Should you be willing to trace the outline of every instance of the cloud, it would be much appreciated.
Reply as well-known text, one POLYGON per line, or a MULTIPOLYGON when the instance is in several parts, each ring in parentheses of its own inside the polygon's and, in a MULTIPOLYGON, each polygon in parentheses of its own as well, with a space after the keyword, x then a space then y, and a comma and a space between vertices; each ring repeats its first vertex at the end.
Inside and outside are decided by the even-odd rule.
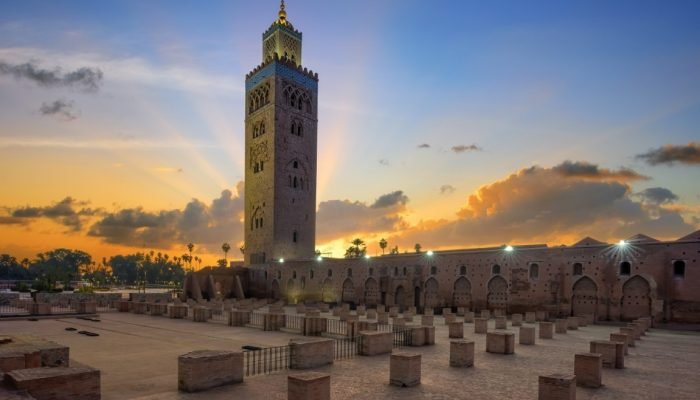
POLYGON ((30 220, 40 218, 49 218, 65 226, 70 227, 72 231, 81 231, 84 221, 87 217, 92 217, 100 214, 103 210, 99 209, 87 208, 88 202, 76 200, 69 196, 60 201, 48 206, 40 207, 28 206, 10 209, 11 218, 30 220))
POLYGON ((448 195, 453 193, 457 190, 456 189, 454 186, 447 184, 446 185, 442 185, 440 188, 440 194, 444 194, 442 195, 448 194, 448 195))
POLYGON ((4 215, 6 216, 0 216, 0 225, 25 225, 29 222, 25 219, 20 218, 4 215))
POLYGON ((183 171, 183 169, 182 168, 170 167, 160 166, 162 167, 157 167, 153 169, 156 171, 162 173, 182 173, 183 171))
POLYGON ((583 161, 578 161, 574 162, 567 160, 558 165, 551 167, 553 171, 565 177, 570 177, 591 179, 627 181, 642 180, 647 180, 650 178, 640 174, 633 170, 623 167, 617 170, 612 170, 605 168, 600 168, 598 165, 583 161))
POLYGON ((243 241, 243 216, 244 204, 242 195, 243 191, 243 182, 239 182, 237 189, 238 195, 234 195, 231 190, 223 190, 220 196, 208 204, 194 198, 181 209, 147 211, 139 207, 119 210, 105 215, 88 229, 88 235, 101 238, 107 243, 141 247, 169 248, 178 244, 191 242, 210 252, 219 252, 222 242, 237 243, 243 241))
POLYGON ((672 203, 678 200, 680 198, 670 190, 665 188, 659 187, 652 187, 644 190, 635 194, 637 197, 641 198, 643 202, 659 205, 672 203))
POLYGON ((390 164, 390 162, 386 159, 381 159, 378 161, 380 165, 385 166, 389 166, 390 164))
POLYGON ((98 90, 103 78, 103 74, 101 70, 97 68, 82 67, 64 74, 58 66, 51 70, 38 67, 34 62, 26 62, 19 64, 11 64, 4 61, 0 61, 0 75, 9 75, 19 80, 29 80, 42 87, 69 87, 79 89, 88 92, 94 92, 98 90))
POLYGON ((66 120, 75 120, 78 116, 74 109, 74 102, 69 100, 64 100, 60 99, 49 103, 43 102, 39 110, 42 115, 55 116, 61 117, 66 120))
POLYGON ((421 149, 430 148, 431 146, 431 145, 427 143, 425 143, 418 145, 417 148, 421 149))
POLYGON ((451 150, 455 153, 461 153, 475 151, 480 151, 483 149, 482 148, 474 144, 470 144, 472 145, 457 145, 452 147, 451 150))
POLYGON ((369 207, 374 208, 382 208, 391 207, 397 205, 405 205, 408 201, 408 197, 400 190, 391 193, 385 194, 376 199, 374 203, 369 207))
POLYGON ((588 235, 604 240, 614 240, 641 232, 651 236, 674 238, 695 230, 694 226, 686 222, 677 210, 661 207, 657 204, 635 201, 630 188, 626 183, 615 180, 588 179, 588 175, 566 175, 554 168, 535 167, 522 169, 504 179, 483 186, 467 198, 465 204, 457 213, 457 218, 452 220, 424 221, 396 233, 392 240, 405 246, 418 242, 433 247, 458 247, 499 245, 505 243, 560 243, 564 240, 574 241, 588 235))
POLYGON ((637 155, 636 158, 642 160, 651 165, 655 165, 664 164, 673 165, 677 163, 692 165, 696 165, 700 164, 700 142, 691 142, 686 145, 674 145, 668 144, 659 148, 650 150, 646 153, 637 155))
POLYGON ((364 202, 345 200, 328 200, 320 203, 317 214, 317 242, 321 243, 342 238, 348 235, 352 235, 373 232, 385 232, 404 228, 406 224, 401 215, 405 211, 408 198, 401 190, 379 196, 371 206, 364 202))

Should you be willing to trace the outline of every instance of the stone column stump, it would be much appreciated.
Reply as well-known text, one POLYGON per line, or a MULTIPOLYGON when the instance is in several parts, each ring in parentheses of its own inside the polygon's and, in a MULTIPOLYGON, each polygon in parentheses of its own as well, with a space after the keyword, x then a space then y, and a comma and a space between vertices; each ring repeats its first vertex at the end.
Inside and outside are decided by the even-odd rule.
POLYGON ((464 337, 464 326, 462 322, 458 321, 449 324, 449 338, 460 339, 464 337))
POLYGON ((567 323, 567 329, 570 330, 578 330, 579 324, 579 318, 577 317, 569 317, 566 319, 567 323))
POLYGON ((420 384, 421 376, 421 355, 416 353, 396 353, 391 355, 390 364, 390 384, 402 387, 410 387, 420 384))
POLYGON ((464 316, 466 311, 464 307, 457 307, 457 313, 456 311, 457 316, 464 316))
POLYGON ((542 321, 543 322, 539 322, 539 338, 542 339, 553 339, 554 327, 554 323, 550 322, 546 322, 542 321))
POLYGON ((579 386, 595 388, 602 386, 602 355, 598 353, 576 353, 575 356, 574 369, 574 373, 576 377, 576 384, 579 386))
POLYGON ((474 341, 464 340, 452 340, 450 343, 450 356, 449 363, 451 367, 457 367, 461 368, 474 366, 474 349, 475 345, 474 341))
POLYGON ((192 308, 193 312, 193 321, 196 322, 207 322, 209 313, 208 312, 207 308, 200 306, 196 306, 192 308))
POLYGON ((240 352, 236 352, 216 350, 199 350, 182 355, 178 357, 178 389, 187 392, 194 392, 234 383, 239 383, 243 381, 243 354, 240 352))
POLYGON ((116 307, 118 311, 119 312, 128 312, 129 310, 129 301, 127 300, 119 300, 116 305, 118 306, 116 307))
POLYGON ((498 329, 507 329, 507 320, 505 316, 499 316, 495 318, 495 328, 498 329))
POLYGON ((366 318, 369 319, 377 319, 377 311, 374 309, 368 309, 366 313, 366 318))
POLYGON ((590 341, 590 353, 597 353, 602 355, 602 361, 603 367, 620 369, 624 368, 624 350, 622 342, 602 341, 590 341))
POLYGON ((525 322, 528 323, 535 323, 536 321, 536 313, 534 312, 526 312, 525 317, 525 322))
POLYGON ((522 345, 535 345, 535 327, 529 327, 521 326, 519 332, 519 343, 522 345))
POLYGON ((569 374, 551 374, 553 375, 539 376, 539 383, 538 400, 576 400, 576 376, 569 374))
POLYGON ((433 326, 434 322, 434 316, 430 315, 422 315, 421 318, 421 325, 426 326, 433 326))
POLYGON ((451 323, 455 322, 456 318, 456 315, 452 314, 446 314, 448 315, 444 315, 444 324, 447 325, 451 324, 451 323))
POLYGON ((377 314, 377 322, 380 324, 388 324, 389 322, 389 314, 388 314, 384 312, 377 314))
POLYGON ((546 321, 547 319, 547 312, 545 311, 536 311, 536 320, 539 321, 546 321))
POLYGON ((468 311, 466 311, 464 315, 464 322, 467 323, 473 323, 474 321, 474 316, 475 318, 474 312, 468 311))
POLYGON ((623 349, 624 355, 628 355, 628 341, 629 343, 628 337, 626 334, 618 333, 610 333, 610 341, 615 342, 619 342, 623 343, 623 349))
POLYGON ((490 353, 503 354, 514 354, 514 334, 509 332, 487 332, 486 351, 490 353))
POLYGON ((480 334, 484 334, 487 333, 488 329, 488 319, 484 318, 474 318, 474 333, 480 334))
POLYGON ((556 319, 555 322, 555 332, 558 334, 566 334, 567 332, 568 327, 568 323, 566 319, 556 319))
POLYGON ((635 341, 634 328, 624 327, 623 328, 619 328, 620 333, 625 334, 627 335, 628 339, 628 347, 634 347, 636 346, 635 341))
POLYGON ((522 314, 512 314, 511 319, 511 323, 513 327, 520 326, 522 326, 522 322, 523 318, 522 314))
POLYGON ((330 400, 330 374, 315 372, 308 372, 299 374, 289 375, 287 380, 288 386, 288 400, 330 400))
POLYGON ((481 310, 481 311, 480 315, 482 319, 483 318, 489 319, 491 315, 490 316, 490 312, 487 308, 486 310, 481 310))

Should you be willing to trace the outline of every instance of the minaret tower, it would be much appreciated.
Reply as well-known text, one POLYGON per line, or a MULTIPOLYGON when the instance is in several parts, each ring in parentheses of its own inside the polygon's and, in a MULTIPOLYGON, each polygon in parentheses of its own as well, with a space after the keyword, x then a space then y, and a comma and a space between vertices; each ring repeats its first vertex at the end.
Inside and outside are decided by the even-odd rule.
POLYGON ((302 67, 302 33, 296 30, 287 18, 284 1, 282 0, 277 18, 262 36, 262 63, 246 76, 245 129, 245 261, 247 265, 277 262, 283 259, 309 259, 314 256, 315 240, 317 147, 317 111, 318 75, 302 67))

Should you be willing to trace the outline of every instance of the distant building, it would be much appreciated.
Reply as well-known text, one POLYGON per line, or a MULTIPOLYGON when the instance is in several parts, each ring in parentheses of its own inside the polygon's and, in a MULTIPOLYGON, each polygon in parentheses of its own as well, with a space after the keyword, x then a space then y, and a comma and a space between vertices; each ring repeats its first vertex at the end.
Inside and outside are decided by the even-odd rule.
POLYGON ((315 301, 372 305, 381 304, 423 308, 463 307, 476 311, 486 309, 516 312, 547 310, 556 315, 575 315, 592 314, 600 320, 629 320, 644 316, 677 321, 700 322, 700 230, 675 241, 660 241, 640 234, 617 244, 607 244, 588 237, 571 246, 553 247, 534 245, 405 254, 356 259, 314 258, 317 154, 317 75, 301 67, 302 34, 293 28, 282 5, 278 18, 263 35, 263 63, 246 76, 245 268, 205 270, 188 277, 186 291, 190 297, 203 298, 240 296, 237 280, 246 296, 284 300, 291 303, 315 301))

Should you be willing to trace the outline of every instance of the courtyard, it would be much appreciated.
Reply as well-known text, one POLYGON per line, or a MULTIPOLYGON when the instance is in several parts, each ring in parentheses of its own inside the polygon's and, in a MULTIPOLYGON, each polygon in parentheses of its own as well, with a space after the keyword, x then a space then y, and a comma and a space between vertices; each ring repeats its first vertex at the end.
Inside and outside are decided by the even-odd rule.
MULTIPOLYGON (((282 346, 301 335, 280 332, 265 332, 252 328, 228 326, 221 322, 196 323, 192 321, 128 313, 107 312, 99 315, 99 322, 70 318, 4 321, 0 325, 0 335, 32 334, 70 347, 71 361, 88 365, 101 370, 102 399, 287 399, 287 374, 299 372, 289 370, 245 378, 242 384, 226 386, 199 393, 183 393, 177 391, 177 356, 194 350, 209 349, 239 351, 243 345, 262 347, 282 346), (97 333, 97 337, 89 337, 65 330, 70 327, 97 333)), ((515 345, 515 355, 490 354, 484 351, 486 335, 474 333, 474 324, 464 324, 464 339, 475 341, 475 362, 472 368, 451 368, 448 364, 450 347, 447 328, 442 317, 435 316, 435 346, 397 348, 393 350, 422 354, 422 376, 420 385, 408 389, 389 385, 389 355, 366 357, 357 355, 314 370, 331 374, 332 399, 444 399, 467 398, 492 399, 537 399, 539 375, 561 372, 573 373, 574 353, 588 352, 590 340, 607 340, 610 333, 618 330, 616 325, 590 325, 562 334, 555 334, 554 339, 537 339, 535 346, 515 345)), ((700 389, 696 366, 700 364, 700 332, 674 331, 656 328, 651 330, 629 350, 624 369, 603 369, 603 387, 596 389, 577 388, 577 399, 695 399, 700 389)), ((507 330, 518 335, 518 329, 509 323, 507 330)), ((495 322, 492 318, 489 322, 489 331, 493 331, 495 322)), ((294 310, 288 307, 285 312, 292 314, 294 310)))

